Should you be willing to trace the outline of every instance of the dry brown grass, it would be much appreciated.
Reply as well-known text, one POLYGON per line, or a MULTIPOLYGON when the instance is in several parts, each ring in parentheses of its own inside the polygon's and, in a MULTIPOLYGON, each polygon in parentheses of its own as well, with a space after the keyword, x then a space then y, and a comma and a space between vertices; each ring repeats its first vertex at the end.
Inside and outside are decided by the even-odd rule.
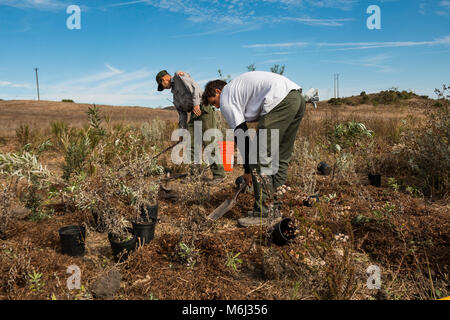
MULTIPOLYGON (((87 104, 68 103, 49 101, 32 101, 15 100, 11 101, 0 101, 0 137, 11 137, 15 135, 15 131, 22 124, 28 124, 32 130, 44 130, 49 128, 52 121, 64 121, 72 126, 81 127, 87 124, 87 110, 93 105, 87 104)), ((104 115, 110 118, 111 123, 126 122, 130 124, 139 124, 157 118, 161 120, 171 120, 176 121, 178 117, 177 111, 137 107, 118 107, 102 105, 96 105, 104 115)))

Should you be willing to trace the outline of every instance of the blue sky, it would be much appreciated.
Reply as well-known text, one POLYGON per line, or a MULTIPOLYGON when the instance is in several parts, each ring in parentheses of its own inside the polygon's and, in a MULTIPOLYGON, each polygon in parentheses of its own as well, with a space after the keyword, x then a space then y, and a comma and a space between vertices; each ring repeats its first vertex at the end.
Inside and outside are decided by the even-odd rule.
POLYGON ((120 0, 67 1, 63 0, 0 0, 0 99, 36 99, 34 68, 38 66, 42 100, 72 99, 77 102, 156 107, 170 105, 171 92, 157 93, 154 79, 157 72, 164 68, 172 73, 178 70, 189 72, 203 87, 208 80, 216 79, 218 69, 234 77, 246 71, 246 66, 255 63, 257 70, 268 70, 274 64, 286 65, 286 76, 306 89, 318 87, 321 99, 333 97, 333 73, 341 73, 341 96, 358 94, 362 91, 373 92, 395 87, 433 96, 433 89, 449 82, 450 68, 450 0, 387 0, 381 1, 333 0, 223 0, 144 0, 140 1, 120 0), (366 25, 367 9, 371 4, 381 7, 381 30, 369 30, 366 25), (69 5, 81 6, 81 30, 69 30, 65 24, 69 15, 65 11, 69 5))

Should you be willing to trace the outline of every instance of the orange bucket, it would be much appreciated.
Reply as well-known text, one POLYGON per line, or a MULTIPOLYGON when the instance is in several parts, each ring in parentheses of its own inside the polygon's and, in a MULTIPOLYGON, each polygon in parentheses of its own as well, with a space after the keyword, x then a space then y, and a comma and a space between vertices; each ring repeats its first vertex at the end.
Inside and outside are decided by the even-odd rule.
POLYGON ((234 158, 234 141, 219 141, 218 144, 221 155, 224 168, 225 172, 232 172, 233 170, 234 158))

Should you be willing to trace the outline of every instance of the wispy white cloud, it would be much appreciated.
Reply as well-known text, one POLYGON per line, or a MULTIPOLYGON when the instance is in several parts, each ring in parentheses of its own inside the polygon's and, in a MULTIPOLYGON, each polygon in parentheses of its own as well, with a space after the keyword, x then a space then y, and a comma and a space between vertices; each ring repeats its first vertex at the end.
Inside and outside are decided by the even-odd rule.
POLYGON ((319 47, 336 47, 338 51, 353 50, 371 49, 380 48, 388 48, 411 47, 427 46, 442 45, 450 45, 450 36, 446 36, 446 37, 429 41, 405 41, 383 42, 347 42, 339 43, 323 42, 318 44, 319 47))
MULTIPOLYGON (((88 103, 93 103, 117 105, 140 105, 144 104, 155 107, 155 103, 169 96, 169 93, 158 93, 154 77, 155 73, 145 69, 131 70, 133 71, 122 70, 109 64, 105 64, 104 70, 66 81, 55 83, 46 83, 44 80, 40 82, 41 99, 59 101, 62 99, 72 99, 77 102, 88 103)), ((0 81, 0 87, 6 87, 8 94, 2 92, 2 98, 11 99, 30 99, 34 98, 31 90, 35 89, 35 84, 18 84, 8 81, 0 81)))
POLYGON ((19 8, 30 8, 44 10, 55 10, 63 8, 67 5, 66 1, 54 0, 0 0, 0 6, 2 5, 14 7, 19 8))
POLYGON ((381 48, 388 48, 411 47, 427 46, 446 45, 450 45, 450 35, 445 37, 429 41, 404 41, 382 42, 322 42, 318 43, 298 42, 273 43, 271 44, 267 43, 263 44, 248 44, 241 46, 244 48, 275 48, 298 47, 315 46, 319 48, 327 47, 334 51, 357 50, 381 48))
POLYGON ((0 87, 20 88, 30 88, 33 87, 29 84, 19 83, 15 83, 7 81, 0 81, 0 87))
POLYGON ((441 16, 445 16, 450 17, 450 1, 448 0, 441 0, 438 5, 439 7, 438 11, 436 13, 441 16))
MULTIPOLYGON (((138 0, 132 1, 119 2, 109 5, 109 7, 119 7, 139 4, 148 5, 156 8, 186 15, 188 21, 195 23, 210 23, 213 25, 219 25, 228 30, 243 27, 253 26, 253 28, 267 24, 294 22, 314 26, 339 27, 354 19, 341 18, 337 19, 329 18, 315 18, 307 16, 304 9, 318 7, 338 8, 342 9, 349 8, 355 1, 351 0, 316 1, 308 0, 283 0, 279 1, 265 0, 248 0, 244 1, 228 0, 219 1, 191 0, 138 0), (273 13, 267 16, 267 4, 274 6, 273 13), (301 14, 297 16, 292 14, 294 12, 300 12, 301 14)), ((206 31, 205 33, 200 32, 193 35, 202 35, 214 33, 217 31, 206 31)))
POLYGON ((282 43, 262 44, 258 44, 244 45, 241 47, 246 48, 282 48, 301 47, 307 46, 310 44, 306 42, 284 42, 286 43, 282 43))
POLYGON ((396 71, 392 67, 387 64, 391 56, 387 54, 377 54, 379 55, 370 56, 358 59, 346 60, 324 60, 323 62, 338 64, 343 64, 370 68, 375 69, 375 72, 380 73, 390 73, 396 71))
POLYGON ((336 27, 343 26, 345 22, 354 21, 354 19, 321 19, 305 18, 301 18, 285 17, 281 19, 285 21, 290 21, 303 23, 307 25, 316 26, 323 26, 336 27))
POLYGON ((275 64, 288 61, 287 57, 282 59, 270 59, 259 63, 259 65, 275 64))

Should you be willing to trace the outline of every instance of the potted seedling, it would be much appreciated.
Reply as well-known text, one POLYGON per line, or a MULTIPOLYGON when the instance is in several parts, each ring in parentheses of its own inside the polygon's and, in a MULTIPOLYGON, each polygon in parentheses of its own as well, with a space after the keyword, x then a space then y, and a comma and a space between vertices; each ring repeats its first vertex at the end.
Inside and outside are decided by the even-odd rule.
POLYGON ((115 261, 119 262, 123 261, 127 259, 129 254, 136 248, 136 236, 134 230, 131 228, 127 227, 127 223, 125 219, 115 214, 111 214, 106 220, 107 221, 108 237, 111 247, 115 261))
POLYGON ((272 237, 272 241, 276 244, 281 246, 286 244, 292 242, 296 236, 296 229, 294 223, 291 219, 287 218, 285 218, 282 220, 273 227, 272 237))
POLYGON ((158 216, 158 207, 157 198, 159 189, 158 185, 154 184, 150 186, 147 197, 148 201, 138 201, 138 205, 134 207, 136 213, 134 218, 132 221, 133 229, 136 235, 138 244, 143 245, 150 243, 150 241, 154 239, 154 234, 158 216))

